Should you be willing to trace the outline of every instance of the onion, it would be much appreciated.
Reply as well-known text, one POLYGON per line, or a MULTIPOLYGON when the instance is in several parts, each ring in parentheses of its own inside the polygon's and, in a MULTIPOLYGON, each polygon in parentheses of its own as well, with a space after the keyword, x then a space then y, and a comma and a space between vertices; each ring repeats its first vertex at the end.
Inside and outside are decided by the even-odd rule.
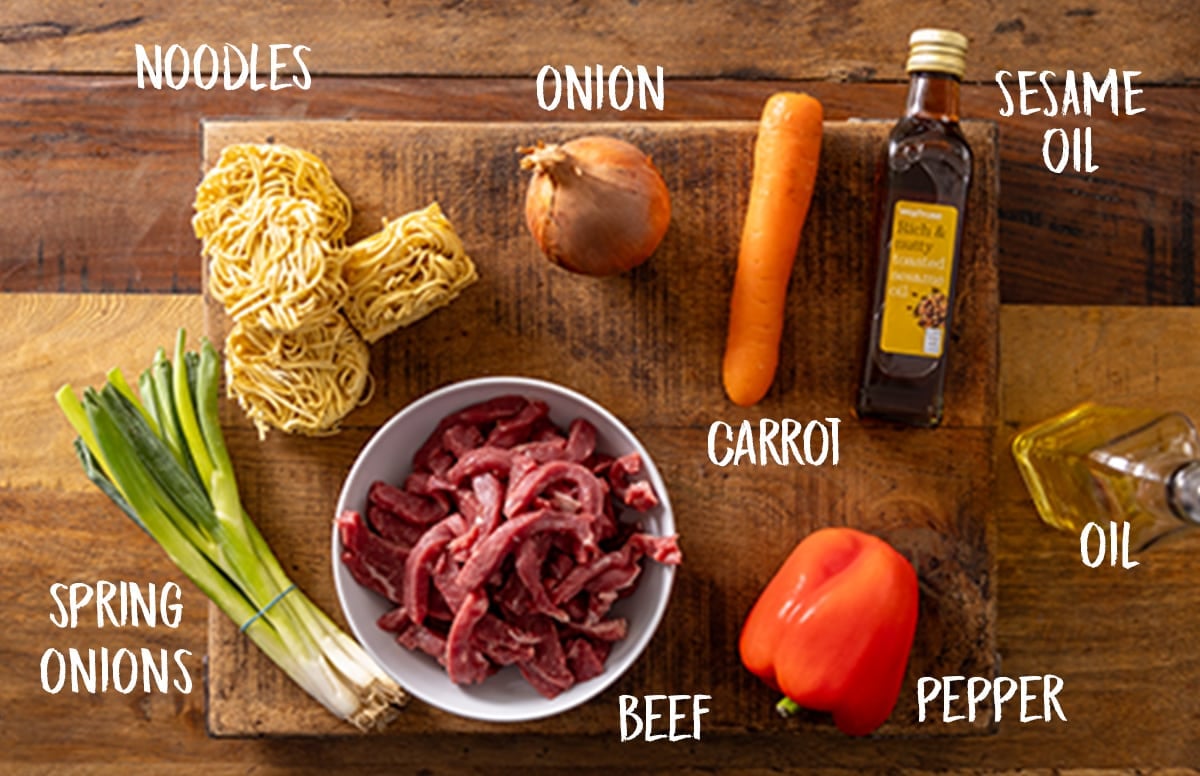
POLYGON ((571 271, 589 275, 610 275, 629 270, 647 260, 662 240, 670 220, 670 198, 665 182, 650 158, 628 142, 605 136, 586 136, 564 143, 524 148, 521 168, 534 170, 527 192, 525 206, 526 223, 545 256, 552 262, 571 271))

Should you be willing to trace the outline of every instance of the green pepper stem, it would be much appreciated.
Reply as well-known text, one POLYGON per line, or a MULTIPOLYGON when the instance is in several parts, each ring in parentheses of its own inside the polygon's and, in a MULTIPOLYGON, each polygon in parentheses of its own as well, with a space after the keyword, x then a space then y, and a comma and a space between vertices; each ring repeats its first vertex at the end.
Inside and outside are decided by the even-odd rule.
POLYGON ((789 698, 784 696, 775 706, 776 710, 782 717, 787 718, 792 716, 801 710, 801 707, 789 698))

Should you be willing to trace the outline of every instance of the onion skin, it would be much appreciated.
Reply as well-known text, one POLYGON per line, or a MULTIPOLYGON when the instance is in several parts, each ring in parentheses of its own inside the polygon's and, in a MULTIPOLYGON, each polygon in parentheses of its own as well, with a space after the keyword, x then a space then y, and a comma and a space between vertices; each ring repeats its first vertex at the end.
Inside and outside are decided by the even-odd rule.
POLYGON ((645 262, 662 241, 670 221, 670 198, 665 182, 648 156, 630 143, 608 136, 585 136, 560 145, 541 145, 523 150, 522 168, 534 170, 526 193, 525 212, 527 225, 542 251, 551 262, 573 272, 597 277, 625 272, 645 262))

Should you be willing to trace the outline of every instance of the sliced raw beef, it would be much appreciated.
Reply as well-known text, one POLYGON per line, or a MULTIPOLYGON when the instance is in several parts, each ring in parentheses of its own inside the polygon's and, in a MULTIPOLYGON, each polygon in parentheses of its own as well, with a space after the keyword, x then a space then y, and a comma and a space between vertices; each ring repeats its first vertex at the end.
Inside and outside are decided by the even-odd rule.
POLYGON ((479 684, 503 666, 514 666, 540 694, 552 699, 575 684, 601 675, 613 644, 628 635, 629 622, 611 614, 614 603, 634 591, 646 560, 667 564, 682 562, 676 536, 649 536, 636 524, 622 519, 622 512, 649 510, 659 503, 651 485, 642 476, 642 460, 636 453, 614 458, 596 450, 596 429, 584 419, 574 419, 565 431, 551 422, 545 402, 504 395, 444 417, 414 455, 411 472, 400 487, 381 481, 371 485, 365 516, 347 510, 335 519, 342 546, 340 557, 356 581, 394 603, 377 621, 378 628, 393 634, 399 647, 429 655, 443 666, 455 684, 479 684))

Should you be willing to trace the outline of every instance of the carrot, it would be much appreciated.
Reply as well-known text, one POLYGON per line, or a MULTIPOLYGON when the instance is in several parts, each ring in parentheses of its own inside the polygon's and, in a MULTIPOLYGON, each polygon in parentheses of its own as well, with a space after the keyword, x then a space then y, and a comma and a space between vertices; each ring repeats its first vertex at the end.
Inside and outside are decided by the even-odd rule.
POLYGON ((746 407, 759 401, 769 389, 777 368, 787 289, 801 233, 807 215, 817 173, 822 132, 823 112, 821 103, 808 95, 788 92, 773 95, 764 106, 756 140, 752 181, 732 294, 727 342, 723 366, 723 383, 730 400, 746 407))

